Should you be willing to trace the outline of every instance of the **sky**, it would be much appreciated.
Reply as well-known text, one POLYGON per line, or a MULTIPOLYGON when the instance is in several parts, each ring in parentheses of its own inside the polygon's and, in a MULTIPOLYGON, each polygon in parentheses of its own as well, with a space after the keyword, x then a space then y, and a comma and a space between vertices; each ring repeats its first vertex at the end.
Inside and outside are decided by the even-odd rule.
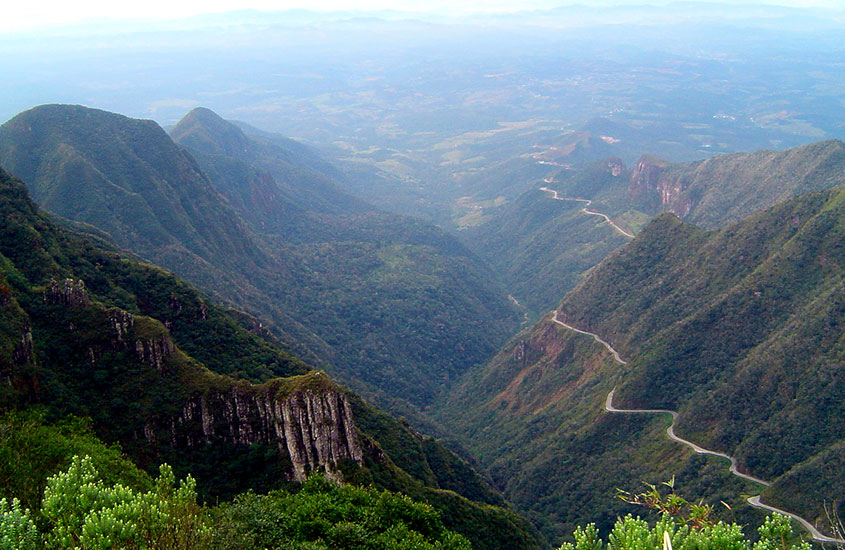
MULTIPOLYGON (((503 12, 542 8, 575 3, 593 5, 650 4, 666 4, 669 0, 453 0, 245 0, 151 0, 141 2, 122 2, 111 0, 36 0, 28 2, 8 2, 0 19, 0 32, 10 32, 60 26, 96 19, 103 20, 104 25, 108 19, 162 19, 179 18, 206 13, 217 13, 236 10, 251 9, 267 11, 301 8, 323 11, 356 9, 364 11, 390 9, 405 11, 440 12, 459 14, 478 12, 503 12)), ((845 8, 845 0, 745 0, 745 3, 759 4, 764 3, 800 7, 814 7, 845 8)), ((730 0, 715 0, 716 3, 730 3, 730 0)))

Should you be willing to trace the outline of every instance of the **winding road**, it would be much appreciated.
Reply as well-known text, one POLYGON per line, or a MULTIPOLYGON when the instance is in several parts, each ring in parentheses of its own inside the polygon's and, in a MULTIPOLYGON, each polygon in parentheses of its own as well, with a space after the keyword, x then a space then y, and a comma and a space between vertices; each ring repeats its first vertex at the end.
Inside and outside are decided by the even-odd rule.
POLYGON ((523 309, 523 320, 520 325, 526 325, 529 321, 529 317, 527 312, 524 307, 513 295, 509 294, 508 299, 517 307, 523 309))
POLYGON ((590 215, 601 217, 616 230, 616 231, 629 238, 634 238, 635 236, 616 225, 608 216, 602 213, 594 211, 588 209, 592 202, 591 200, 585 199, 564 197, 560 197, 557 191, 544 186, 538 189, 545 192, 551 193, 554 200, 569 201, 574 201, 586 203, 581 212, 590 215))
POLYGON ((559 312, 555 309, 553 312, 552 322, 556 323, 566 328, 575 332, 593 337, 595 341, 604 346, 609 351, 612 353, 616 361, 624 365, 628 363, 623 360, 617 351, 608 343, 602 339, 596 334, 578 329, 561 321, 557 317, 559 312))
MULTIPOLYGON (((697 453, 710 455, 726 459, 730 462, 730 472, 736 476, 764 486, 770 486, 769 482, 738 471, 736 458, 721 452, 708 450, 680 437, 675 434, 674 429, 679 415, 676 411, 661 409, 619 409, 613 406, 615 388, 608 393, 605 403, 605 411, 612 413, 629 414, 670 414, 672 422, 666 431, 667 436, 672 440, 687 446, 697 453)), ((759 494, 746 500, 753 507, 781 514, 792 518, 808 531, 813 540, 817 542, 841 545, 845 544, 845 540, 827 536, 818 531, 812 524, 805 519, 787 511, 761 503, 759 494)), ((622 364, 627 364, 610 345, 596 334, 578 329, 558 320, 558 310, 554 310, 551 321, 577 333, 588 335, 592 337, 612 353, 616 361, 622 364)))

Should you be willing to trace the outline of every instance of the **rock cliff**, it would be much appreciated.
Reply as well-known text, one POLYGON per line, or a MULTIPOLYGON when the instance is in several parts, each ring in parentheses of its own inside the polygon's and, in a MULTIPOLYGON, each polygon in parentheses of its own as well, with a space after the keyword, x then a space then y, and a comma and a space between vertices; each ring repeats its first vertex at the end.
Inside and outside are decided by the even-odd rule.
POLYGON ((44 300, 48 304, 61 304, 73 307, 86 307, 90 300, 83 281, 71 279, 65 279, 60 283, 51 277, 46 286, 44 300))
POLYGON ((685 221, 712 228, 738 221, 753 213, 770 207, 794 195, 831 188, 845 183, 842 168, 845 164, 845 146, 841 141, 829 140, 783 151, 763 151, 718 155, 704 160, 682 164, 670 164, 648 155, 642 156, 635 167, 629 184, 628 197, 639 206, 654 211, 669 211, 685 221))
POLYGON ((144 436, 151 443, 166 443, 175 447, 196 447, 221 441, 241 445, 263 444, 276 446, 284 460, 290 461, 289 479, 302 482, 309 471, 324 470, 328 477, 338 480, 342 478, 339 467, 342 461, 351 461, 361 465, 364 453, 357 432, 350 403, 345 394, 327 384, 321 385, 323 379, 328 382, 327 377, 319 371, 299 378, 304 385, 291 391, 286 389, 288 382, 276 381, 260 386, 237 384, 228 389, 195 396, 185 402, 179 416, 161 421, 148 423, 144 429, 144 436))
MULTIPOLYGON (((303 481, 309 471, 322 470, 332 479, 342 480, 340 466, 345 460, 361 465, 364 456, 348 397, 321 372, 283 379, 275 379, 260 385, 216 377, 202 368, 198 387, 189 388, 183 401, 174 403, 180 411, 177 415, 153 415, 135 437, 145 439, 152 448, 163 445, 179 448, 190 448, 219 443, 247 446, 257 444, 277 447, 288 480, 303 481)), ((138 316, 119 308, 104 309, 98 302, 92 301, 82 280, 69 278, 61 281, 50 279, 45 286, 44 303, 53 307, 54 314, 61 315, 62 310, 87 310, 100 329, 95 332, 98 336, 80 348, 93 369, 98 369, 103 359, 113 352, 123 350, 145 367, 156 371, 160 377, 178 376, 195 367, 186 362, 165 325, 149 317, 138 316)), ((27 324, 13 355, 13 362, 21 364, 33 361, 32 333, 27 324)), ((60 324, 63 332, 75 334, 78 339, 87 328, 73 322, 60 324)), ((183 308, 178 298, 171 295, 167 303, 170 310, 179 311, 183 308)), ((207 309, 203 303, 197 313, 197 321, 207 319, 207 309)))
POLYGON ((628 195, 631 200, 644 205, 673 213, 681 219, 689 214, 691 207, 690 199, 682 195, 689 185, 683 177, 675 177, 667 170, 670 165, 666 162, 649 155, 643 155, 638 161, 633 171, 629 185, 628 195))
POLYGON ((34 350, 32 330, 28 323, 26 323, 21 334, 19 342, 15 347, 12 353, 12 362, 16 365, 32 364, 35 362, 34 355, 34 350))

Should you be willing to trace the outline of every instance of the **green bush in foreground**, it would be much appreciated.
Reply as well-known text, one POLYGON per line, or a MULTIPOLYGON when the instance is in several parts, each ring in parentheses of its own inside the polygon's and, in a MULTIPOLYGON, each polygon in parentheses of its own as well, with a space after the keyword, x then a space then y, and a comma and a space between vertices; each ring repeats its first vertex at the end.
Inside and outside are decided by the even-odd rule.
POLYGON ((686 524, 680 524, 668 514, 664 514, 658 522, 652 527, 643 519, 629 515, 617 520, 606 543, 601 539, 594 524, 589 524, 585 527, 579 527, 574 533, 575 543, 564 543, 558 550, 655 550, 811 550, 811 545, 806 542, 791 544, 795 537, 788 517, 780 515, 770 515, 759 529, 760 539, 752 544, 745 536, 740 524, 719 522, 696 529, 686 524), (672 546, 664 545, 665 532, 672 546))
POLYGON ((120 483, 106 483, 91 457, 74 456, 68 468, 48 478, 37 522, 18 500, 0 499, 0 550, 70 549, 77 550, 203 550, 216 549, 345 550, 472 550, 467 539, 446 529, 436 509, 400 494, 349 485, 340 486, 318 475, 311 476, 296 492, 275 491, 267 495, 243 494, 231 502, 210 510, 197 503, 195 481, 189 476, 177 485, 171 466, 161 465, 159 476, 149 491, 134 489, 120 483))
POLYGON ((49 528, 44 537, 45 547, 58 549, 103 550, 115 548, 140 549, 183 549, 206 548, 211 534, 204 518, 205 512, 196 502, 195 481, 189 476, 176 487, 172 468, 163 464, 153 490, 146 492, 137 491, 120 484, 108 486, 102 481, 90 458, 75 456, 68 470, 57 474, 48 479, 41 510, 43 516, 49 523, 49 528))
POLYGON ((471 545, 464 537, 445 529, 436 510, 427 504, 416 502, 404 495, 349 485, 337 485, 319 476, 311 476, 296 493, 275 491, 267 495, 244 494, 219 509, 215 545, 220 548, 232 549, 273 548, 296 550, 471 550, 471 545))
POLYGON ((13 499, 10 504, 6 499, 0 499, 0 550, 35 550, 39 539, 38 532, 35 525, 30 516, 29 510, 21 508, 20 503, 17 499, 13 499))

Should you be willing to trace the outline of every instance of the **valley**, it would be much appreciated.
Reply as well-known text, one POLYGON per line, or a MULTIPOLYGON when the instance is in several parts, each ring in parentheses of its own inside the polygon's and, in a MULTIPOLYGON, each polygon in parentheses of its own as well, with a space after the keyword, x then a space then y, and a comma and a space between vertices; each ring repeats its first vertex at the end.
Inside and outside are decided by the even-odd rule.
MULTIPOLYGON (((726 209, 722 229, 706 230, 681 221, 671 211, 681 204, 679 215, 691 217, 708 208, 712 219, 719 217, 708 202, 708 188, 695 199, 677 202, 690 189, 700 185, 694 177, 682 185, 663 183, 678 177, 673 174, 702 170, 696 163, 678 165, 643 157, 632 172, 616 159, 605 160, 544 179, 545 186, 527 192, 516 203, 501 205, 501 213, 480 227, 509 222, 510 210, 525 211, 524 200, 537 220, 521 226, 519 233, 509 230, 489 236, 496 238, 535 238, 546 244, 555 236, 549 224, 561 217, 607 248, 595 265, 587 265, 561 304, 532 326, 530 321, 536 301, 523 302, 505 291, 508 279, 500 280, 451 236, 421 222, 376 210, 338 188, 331 166, 318 171, 293 164, 301 153, 298 149, 281 149, 278 138, 253 138, 209 110, 193 111, 172 131, 191 153, 191 157, 168 144, 168 136, 142 138, 168 153, 162 157, 195 164, 188 176, 198 183, 180 183, 183 192, 195 184, 194 194, 230 218, 229 237, 215 227, 218 220, 204 219, 188 208, 177 215, 156 213, 156 194, 145 199, 151 207, 145 221, 136 209, 105 208, 96 209, 96 203, 83 204, 87 209, 65 210, 73 219, 56 218, 66 229, 45 225, 41 232, 82 231, 83 237, 108 248, 121 242, 123 228, 134 226, 136 235, 150 227, 168 228, 170 242, 180 244, 159 249, 153 231, 146 242, 135 237, 122 241, 139 255, 172 262, 178 253, 191 260, 169 264, 201 286, 222 277, 206 290, 249 311, 226 313, 237 323, 284 350, 303 350, 306 360, 316 361, 368 399, 396 414, 408 414, 416 429, 431 430, 475 464, 485 477, 467 477, 474 468, 441 448, 431 448, 435 440, 426 440, 401 420, 399 429, 355 396, 337 397, 340 390, 320 371, 308 373, 309 366, 294 359, 266 361, 260 354, 246 364, 240 359, 220 361, 230 352, 195 323, 208 317, 209 306, 201 301, 191 319, 179 320, 186 305, 199 297, 177 298, 172 290, 165 306, 141 281, 151 281, 150 275, 121 274, 121 290, 103 303, 124 308, 107 314, 117 331, 118 344, 141 322, 134 311, 163 320, 165 328, 142 329, 155 335, 138 343, 138 360, 166 373, 174 355, 200 373, 204 367, 196 359, 230 380, 212 378, 195 389, 192 381, 175 392, 185 404, 156 404, 176 414, 175 420, 163 417, 139 427, 110 428, 108 407, 98 413, 71 404, 56 409, 56 414, 89 414, 106 440, 120 441, 130 453, 143 452, 144 461, 166 459, 180 471, 195 471, 216 495, 226 496, 278 475, 270 460, 250 463, 253 473, 229 470, 223 457, 237 455, 239 446, 272 445, 273 436, 267 425, 286 435, 278 447, 293 467, 286 479, 303 481, 308 470, 318 468, 340 480, 352 475, 349 470, 333 470, 338 465, 355 463, 366 470, 358 476, 431 502, 444 503, 438 491, 447 488, 467 494, 458 506, 466 511, 448 518, 446 525, 468 535, 476 544, 496 546, 495 540, 483 540, 467 530, 475 499, 504 507, 483 521, 506 522, 515 543, 530 549, 544 537, 556 538, 585 518, 612 518, 626 510, 625 505, 582 500, 579 516, 563 516, 547 508, 537 508, 537 503, 548 501, 566 507, 573 503, 568 493, 575 491, 585 496, 607 491, 609 484, 620 485, 635 478, 677 477, 680 489, 700 492, 705 485, 721 487, 708 498, 729 502, 743 521, 755 521, 741 504, 768 510, 782 510, 803 525, 814 526, 810 533, 819 542, 838 542, 815 527, 822 517, 818 499, 809 499, 807 486, 795 485, 789 478, 797 474, 815 478, 813 492, 822 484, 824 493, 835 500, 839 482, 814 463, 831 453, 836 456, 841 437, 834 428, 837 408, 825 409, 827 401, 816 401, 816 397, 837 395, 841 390, 835 377, 827 383, 824 373, 839 352, 834 335, 826 336, 825 344, 804 352, 811 359, 799 377, 785 369, 772 371, 772 358, 780 358, 784 365, 791 361, 790 355, 779 355, 776 348, 812 327, 801 328, 799 321, 836 323, 841 307, 841 282, 839 234, 842 187, 836 187, 842 173, 833 168, 843 159, 841 142, 826 142, 767 156, 763 169, 785 157, 806 172, 801 184, 805 188, 832 186, 826 190, 800 194, 733 225, 729 223, 731 208, 726 209), (431 291, 445 277, 458 282, 456 288, 497 298, 510 321, 502 329, 501 344, 508 330, 518 330, 518 312, 526 308, 522 330, 488 363, 481 359, 495 350, 490 347, 471 362, 454 355, 452 360, 464 370, 447 371, 439 383, 429 368, 418 366, 421 378, 416 382, 409 364, 391 379, 377 372, 378 360, 361 360, 366 352, 351 352, 337 337, 350 328, 372 333, 374 325, 357 325, 349 319, 350 305, 363 298, 375 309, 354 314, 372 324, 377 310, 387 308, 394 316, 401 302, 392 305, 392 294, 406 295, 403 284, 423 293, 420 321, 429 329, 436 325, 431 291), (803 397, 790 416, 780 419, 744 410, 745 426, 726 422, 713 411, 728 412, 724 399, 732 402, 748 371, 761 368, 757 354, 767 348, 767 376, 776 376, 777 384, 799 385, 803 397), (691 448, 692 455, 654 442, 660 435, 660 424, 636 421, 631 428, 619 431, 616 421, 601 418, 601 403, 605 411, 617 415, 669 414, 673 421, 665 430, 669 440, 691 448), (390 463, 407 472, 416 472, 417 481, 409 481, 399 469, 386 477, 375 455, 366 459, 367 444, 360 439, 366 428, 383 435, 379 446, 396 454, 390 463), (132 442, 140 429, 154 446, 161 445, 158 432, 170 430, 170 447, 207 447, 201 452, 193 451, 180 458, 165 446, 152 455, 132 442), (323 415, 344 429, 337 435, 322 435, 309 429, 297 407, 323 415), (434 248, 433 259, 446 255, 476 266, 477 274, 454 263, 435 268, 430 275, 420 271, 430 261, 423 256, 434 248), (748 302, 746 284, 757 289, 777 288, 779 300, 763 302, 770 311, 748 302), (696 461, 694 455, 707 455, 731 461, 730 473, 748 485, 731 483, 715 463, 696 461), (239 428, 231 440, 225 437, 229 417, 213 412, 214 408, 235 406, 239 428), (830 416, 829 429, 800 430, 808 414, 830 416), (613 220, 636 220, 639 213, 651 212, 654 217, 632 234, 613 220), (790 441, 799 430, 805 442, 790 453, 793 457, 784 463, 785 450, 773 441, 790 441), (654 383, 674 388, 682 397, 647 397, 654 383), (218 468, 242 479, 236 484, 228 482, 218 487, 218 477, 211 475, 208 468, 218 468), (599 351, 556 332, 555 326, 569 333, 589 337, 600 346, 599 351), (712 451, 675 434, 676 426, 710 446, 735 452, 712 451), (322 285, 346 313, 334 312, 322 305, 322 285), (769 441, 770 451, 760 451, 759 431, 788 434, 769 441), (508 505, 530 516, 540 532, 514 518, 508 505), (549 473, 562 456, 568 465, 566 479, 549 473), (597 438, 619 446, 590 451, 587 441, 597 438), (446 464, 452 469, 466 468, 455 479, 435 470, 446 464), (410 437, 419 450, 408 457, 400 445, 410 437), (748 333, 749 316, 740 308, 751 308, 759 328, 748 333), (767 489, 756 497, 741 497, 748 488, 761 485, 767 489), (632 451, 637 459, 623 465, 615 453, 632 451), (599 482, 582 476, 596 467, 605 474, 599 482), (310 393, 324 386, 321 375, 330 389, 316 402, 310 393), (351 292, 347 298, 337 292, 343 287, 328 287, 334 277, 351 292), (684 361, 696 363, 696 375, 682 374, 684 361), (267 293, 275 284, 291 294, 289 298, 267 293), (627 397, 624 407, 613 404, 618 387, 627 397), (270 405, 271 396, 295 395, 280 405, 270 405), (232 295, 232 283, 220 281, 238 281, 236 288, 253 290, 232 295), (710 251, 714 248, 730 253, 716 260, 710 251), (708 347, 721 339, 725 342, 717 354, 708 347), (294 443, 302 438, 314 437, 314 443, 294 443), (296 395, 299 387, 309 388, 303 398, 296 395), (776 223, 783 218, 792 220, 787 227, 776 223), (208 454, 217 455, 216 462, 206 463, 208 454), (816 302, 815 296, 830 296, 826 302, 816 302), (263 308, 271 302, 279 313, 263 308), (672 195, 662 191, 667 184, 673 189, 672 195), (708 331, 728 336, 706 337, 708 331), (298 427, 289 424, 293 418, 300 418, 298 427), (757 471, 774 481, 763 482, 757 471), (708 407, 708 414, 690 407, 708 407), (383 273, 368 283, 369 274, 383 273), (788 284, 781 273, 792 273, 788 284), (203 429, 190 428, 201 420, 203 429), (485 290, 476 280, 491 285, 485 290), (720 403, 709 409, 711 399, 720 403), (744 447, 749 438, 755 446, 744 447), (559 207, 572 202, 575 208, 559 207), (342 241, 331 240, 341 233, 342 241), (682 327, 701 326, 693 331, 682 327), (705 338, 690 344, 688 339, 705 338), (614 358, 609 363, 602 354, 614 358), (197 359, 184 355, 181 348, 197 359), (206 264, 218 271, 207 271, 206 264), (304 339, 296 334, 311 334, 304 339), (382 301, 373 301, 381 293, 382 301), (314 306, 306 306, 315 297, 314 306)), ((64 184, 80 190, 88 177, 96 185, 99 178, 109 178, 113 189, 123 180, 112 159, 125 158, 143 162, 134 172, 171 173, 168 167, 138 147, 131 156, 104 143, 85 153, 84 142, 63 134, 55 116, 76 121, 67 128, 122 134, 121 143, 133 143, 124 136, 145 136, 149 131, 137 122, 108 113, 75 107, 50 106, 29 112, 0 127, 0 160, 18 171, 50 184, 45 188, 55 195, 64 184), (43 111, 50 122, 51 142, 67 143, 77 155, 63 162, 94 167, 96 172, 52 170, 48 164, 31 169, 18 154, 23 139, 17 132, 18 127, 37 128, 43 111)), ((69 348, 76 364, 70 372, 56 371, 59 393, 84 395, 94 387, 85 375, 77 381, 83 362, 126 361, 120 353, 113 357, 115 343, 96 341, 83 340, 69 348)), ((83 288, 99 289, 104 283, 86 276, 87 284, 65 275, 65 291, 52 278, 47 290, 68 297, 55 298, 63 304, 88 306, 92 299, 83 288), (78 285, 80 298, 73 297, 78 285)), ((57 362, 51 347, 41 349, 39 344, 28 352, 14 351, 11 361, 47 365, 57 362)), ((455 311, 475 318, 480 330, 501 315, 475 313, 466 305, 457 306, 454 296, 445 313, 451 322, 456 322, 455 311)), ((389 339, 405 339, 404 350, 409 351, 406 329, 382 323, 383 336, 355 344, 376 344, 390 350, 389 339)), ((748 183, 746 190, 761 197, 754 203, 765 208, 770 180, 756 176, 759 172, 747 171, 741 176, 760 188, 756 192, 748 183)), ((758 159, 758 153, 713 158, 707 161, 707 172, 735 165, 738 159, 758 159)), ((17 278, 15 265, 23 261, 14 238, 4 256, 11 261, 8 277, 17 278)), ((8 399, 50 403, 52 397, 43 389, 32 395, 12 393, 8 399)), ((441 326, 436 336, 444 347, 433 355, 442 365, 451 337, 441 326)), ((11 387, 27 388, 27 376, 15 366, 9 372, 11 387)), ((23 309, 28 326, 48 320, 38 309, 23 309)), ((36 334, 61 333, 59 326, 48 322, 36 334)), ((243 335, 222 336, 223 341, 245 342, 243 335)), ((123 393, 112 401, 123 406, 131 399, 123 393)), ((38 292, 36 269, 32 276, 30 294, 38 292)), ((48 205, 51 195, 41 195, 37 185, 34 192, 48 205)), ((159 179, 155 193, 169 194, 159 179)), ((199 374, 179 374, 184 380, 196 380, 199 374)), ((578 246, 578 241, 564 241, 554 246, 578 246)), ((457 321, 463 332, 469 321, 457 321)), ((392 351, 388 360, 400 365, 392 351)), ((134 186, 143 181, 140 176, 133 177, 134 186)), ((757 396, 750 401, 763 409, 757 396)), ((152 390, 161 383, 148 381, 152 390)), ((532 267, 521 258, 522 267, 532 267)), ((761 289, 751 295, 764 296, 761 289)), ((520 215, 513 220, 528 221, 520 215)), ((48 388, 44 380, 36 384, 48 388)), ((73 205, 65 200, 61 207, 73 205)))
POLYGON ((555 190, 544 187, 540 187, 539 190, 551 193, 554 200, 559 200, 564 201, 568 200, 585 203, 585 206, 581 210, 584 214, 596 216, 600 217, 616 231, 629 238, 634 238, 634 235, 624 230, 614 223, 607 215, 589 210, 587 209, 592 203, 592 201, 587 199, 572 198, 566 197, 560 197, 555 190))

